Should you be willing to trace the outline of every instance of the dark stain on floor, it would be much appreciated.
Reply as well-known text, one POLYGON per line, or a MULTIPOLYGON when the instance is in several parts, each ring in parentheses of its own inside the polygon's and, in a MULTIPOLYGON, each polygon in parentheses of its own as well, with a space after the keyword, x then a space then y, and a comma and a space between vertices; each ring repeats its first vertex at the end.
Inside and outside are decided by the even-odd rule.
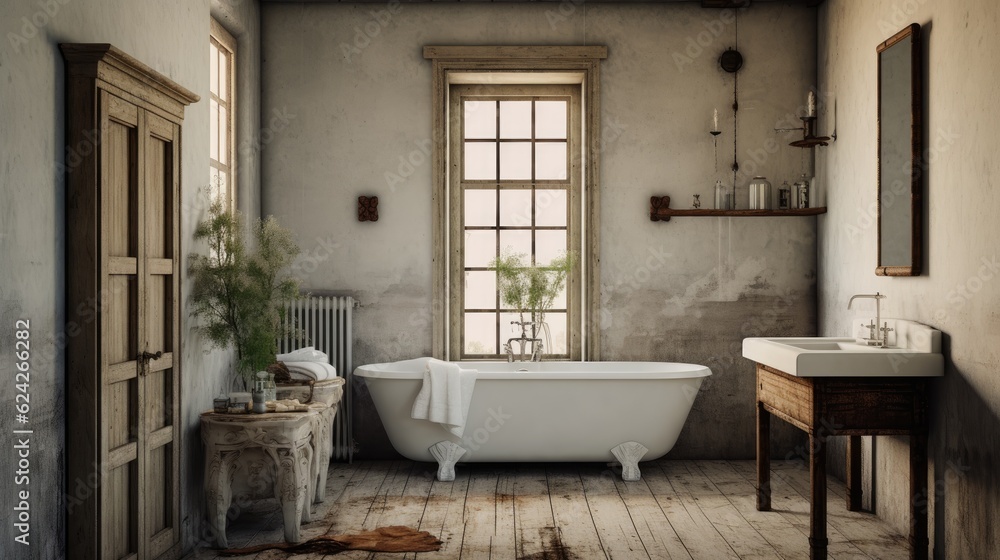
POLYGON ((540 539, 543 547, 543 551, 530 554, 520 554, 516 560, 584 560, 572 553, 569 547, 565 546, 561 540, 561 532, 559 528, 555 527, 542 527, 538 529, 540 539))

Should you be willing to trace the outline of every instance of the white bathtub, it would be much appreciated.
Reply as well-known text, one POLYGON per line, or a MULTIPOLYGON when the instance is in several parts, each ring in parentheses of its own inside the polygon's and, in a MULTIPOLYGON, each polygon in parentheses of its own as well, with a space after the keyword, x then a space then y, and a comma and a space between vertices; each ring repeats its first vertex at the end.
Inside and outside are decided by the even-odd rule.
POLYGON ((438 424, 410 418, 412 405, 422 385, 423 369, 418 361, 365 365, 354 370, 354 375, 364 379, 393 447, 403 456, 414 461, 435 461, 430 448, 439 442, 452 442, 464 449, 460 462, 609 461, 616 459, 611 450, 620 444, 634 441, 648 449, 641 460, 657 459, 673 448, 704 378, 712 374, 707 366, 679 363, 633 362, 549 362, 533 363, 463 362, 463 367, 479 370, 463 438, 456 437, 438 424))

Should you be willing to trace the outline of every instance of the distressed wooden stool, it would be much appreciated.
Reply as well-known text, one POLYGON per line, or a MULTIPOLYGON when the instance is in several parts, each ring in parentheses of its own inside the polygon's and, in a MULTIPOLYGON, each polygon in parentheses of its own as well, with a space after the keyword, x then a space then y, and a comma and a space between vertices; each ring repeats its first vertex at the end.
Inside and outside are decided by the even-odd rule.
POLYGON ((322 411, 329 411, 330 407, 324 406, 304 412, 253 414, 223 414, 208 412, 201 414, 201 431, 206 450, 205 483, 208 521, 214 533, 217 546, 227 549, 226 524, 228 511, 235 495, 240 496, 238 504, 247 499, 277 498, 281 506, 285 538, 289 542, 300 542, 299 523, 311 520, 310 504, 319 475, 320 465, 315 452, 313 440, 318 424, 324 421, 322 411))

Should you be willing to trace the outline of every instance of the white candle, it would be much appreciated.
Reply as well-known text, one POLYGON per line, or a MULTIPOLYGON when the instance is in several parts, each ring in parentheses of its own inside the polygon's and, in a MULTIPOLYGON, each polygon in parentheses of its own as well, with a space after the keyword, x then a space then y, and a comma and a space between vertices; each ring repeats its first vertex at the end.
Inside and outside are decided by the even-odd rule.
POLYGON ((808 95, 808 109, 807 116, 812 117, 816 117, 816 104, 815 93, 811 90, 808 95))
POLYGON ((713 122, 713 131, 718 131, 719 129, 719 115, 717 107, 714 111, 713 122))

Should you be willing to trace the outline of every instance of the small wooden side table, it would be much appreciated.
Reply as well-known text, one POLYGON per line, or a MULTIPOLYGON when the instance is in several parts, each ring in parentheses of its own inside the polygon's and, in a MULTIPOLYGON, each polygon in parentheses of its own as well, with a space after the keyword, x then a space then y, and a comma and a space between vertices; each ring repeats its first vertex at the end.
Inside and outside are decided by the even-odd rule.
POLYGON ((310 503, 316 494, 314 486, 319 481, 319 471, 326 472, 326 464, 321 465, 313 439, 324 432, 320 427, 333 421, 324 417, 336 413, 328 405, 317 405, 304 412, 253 414, 223 414, 208 412, 201 414, 201 431, 206 450, 205 489, 209 522, 213 529, 218 547, 228 548, 226 533, 227 514, 234 495, 234 487, 242 494, 256 498, 277 497, 282 509, 285 538, 288 542, 300 542, 299 523, 311 520, 310 503))
POLYGON ((773 415, 806 432, 809 436, 810 500, 810 560, 827 559, 827 526, 826 450, 827 438, 834 436, 848 436, 847 510, 856 511, 861 509, 860 460, 860 435, 910 435, 910 559, 926 560, 928 556, 927 509, 927 378, 885 377, 797 377, 759 363, 756 368, 757 434, 757 511, 771 511, 769 418, 773 415))

